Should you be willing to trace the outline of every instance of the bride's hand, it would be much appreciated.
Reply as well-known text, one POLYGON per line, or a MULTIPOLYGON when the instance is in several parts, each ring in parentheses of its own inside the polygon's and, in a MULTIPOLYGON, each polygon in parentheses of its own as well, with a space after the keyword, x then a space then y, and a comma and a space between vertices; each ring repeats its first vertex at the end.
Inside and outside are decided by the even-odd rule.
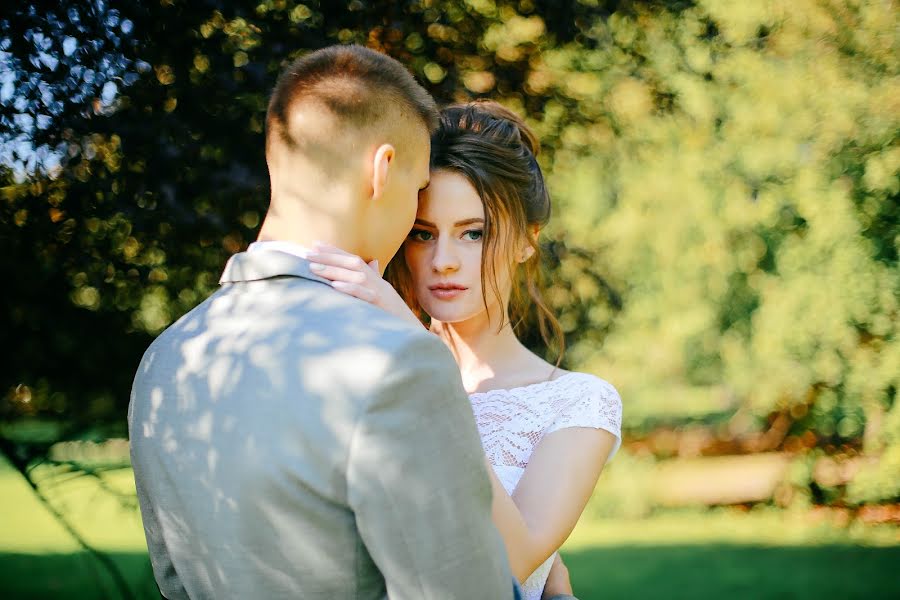
POLYGON ((559 595, 572 597, 573 592, 569 576, 569 572, 558 553, 557 553, 548 576, 542 596, 542 599, 551 599, 559 595))
POLYGON ((333 246, 317 244, 313 252, 308 255, 312 272, 330 281, 333 288, 377 306, 390 313, 421 326, 424 326, 391 285, 381 277, 376 260, 367 264, 362 258, 333 246))

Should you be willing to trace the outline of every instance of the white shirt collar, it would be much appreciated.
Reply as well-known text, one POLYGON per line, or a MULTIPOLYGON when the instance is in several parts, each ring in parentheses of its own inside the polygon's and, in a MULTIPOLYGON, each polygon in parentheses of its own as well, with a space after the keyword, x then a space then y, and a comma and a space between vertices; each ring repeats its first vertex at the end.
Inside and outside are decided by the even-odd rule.
POLYGON ((309 255, 312 251, 304 246, 293 242, 276 240, 264 240, 251 243, 246 251, 253 252, 261 250, 275 250, 293 255, 303 259, 308 259, 309 255))

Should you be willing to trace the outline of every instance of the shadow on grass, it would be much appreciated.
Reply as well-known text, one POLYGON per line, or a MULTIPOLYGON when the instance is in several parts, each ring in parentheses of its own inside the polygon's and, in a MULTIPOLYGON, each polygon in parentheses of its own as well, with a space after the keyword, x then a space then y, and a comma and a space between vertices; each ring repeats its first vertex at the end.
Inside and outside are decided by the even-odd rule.
MULTIPOLYGON (((5 599, 117 599, 122 598, 109 575, 100 567, 97 560, 86 552, 67 554, 20 554, 2 552, 0 556, 0 596, 5 599)), ((125 578, 134 600, 159 599, 160 596, 153 577, 148 555, 144 553, 122 553, 108 552, 109 556, 114 560, 125 578)))
MULTIPOLYGON (((900 547, 879 548, 844 545, 801 547, 775 547, 719 544, 713 545, 631 546, 592 548, 562 553, 572 575, 573 584, 580 600, 621 599, 703 599, 707 598, 752 599, 863 599, 900 598, 900 547)), ((3 599, 120 599, 109 577, 98 568, 95 560, 85 553, 38 555, 0 553, 0 575, 3 599)), ((112 557, 120 567, 136 599, 159 598, 147 555, 140 553, 111 553, 112 557)))
POLYGON ((865 599, 900 598, 900 546, 883 548, 842 545, 783 547, 713 544, 707 545, 636 546, 589 548, 562 553, 571 574, 574 589, 580 600, 632 598, 698 599, 713 598, 780 599, 865 599))

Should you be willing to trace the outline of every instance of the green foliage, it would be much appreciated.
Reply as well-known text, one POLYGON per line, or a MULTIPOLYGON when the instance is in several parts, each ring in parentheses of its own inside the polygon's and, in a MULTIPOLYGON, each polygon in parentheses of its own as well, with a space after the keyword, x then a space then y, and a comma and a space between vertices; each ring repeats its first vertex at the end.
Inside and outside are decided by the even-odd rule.
POLYGON ((0 332, 0 342, 13 352, 0 368, 0 420, 15 420, 27 415, 62 420, 71 425, 62 436, 122 434, 131 378, 151 338, 214 290, 225 260, 253 239, 268 203, 263 127, 268 95, 282 66, 306 51, 330 44, 356 42, 375 47, 404 61, 442 102, 473 93, 517 89, 542 26, 516 38, 517 55, 502 59, 479 44, 492 25, 513 17, 516 10, 489 2, 321 2, 265 1, 257 3, 162 1, 106 8, 91 1, 70 0, 45 6, 21 5, 0 22, 0 49, 12 68, 4 74, 15 93, 2 95, 3 150, 0 154, 0 220, 4 245, 0 275, 13 284, 0 301, 9 322, 0 332), (124 68, 127 72, 113 101, 103 96, 103 88, 124 68), (15 153, 22 139, 41 152, 15 153))
POLYGON ((773 412, 789 416, 794 437, 810 431, 819 447, 861 446, 881 461, 863 472, 849 493, 860 501, 897 498, 900 343, 898 336, 900 185, 900 30, 893 5, 878 0, 563 2, 473 0, 339 3, 264 0, 254 3, 165 1, 127 5, 111 22, 85 2, 69 1, 39 11, 21 7, 3 22, 5 39, 24 40, 40 29, 51 44, 40 51, 60 57, 66 36, 76 36, 84 49, 50 68, 27 43, 13 45, 17 94, 0 102, 5 125, 18 113, 52 117, 53 126, 33 129, 33 144, 58 152, 59 165, 0 171, 0 220, 4 244, 0 275, 13 284, 0 301, 9 322, 0 335, 11 356, 0 367, 0 419, 15 420, 31 415, 74 424, 62 437, 82 435, 106 423, 121 431, 133 369, 152 337, 212 291, 226 257, 252 241, 267 203, 262 127, 268 93, 285 61, 329 43, 364 43, 400 58, 442 102, 489 95, 528 115, 546 145, 543 157, 555 203, 555 218, 545 235, 551 260, 549 300, 561 318, 570 347, 567 365, 603 375, 620 387, 628 414, 673 416, 734 413, 761 426, 773 412), (112 102, 84 87, 83 67, 102 73, 102 65, 127 72, 112 102), (73 34, 69 14, 73 7, 95 25, 73 34), (36 81, 62 92, 47 107, 36 81))
POLYGON ((900 380, 897 331, 900 278, 897 265, 900 173, 900 79, 896 12, 883 2, 810 2, 705 3, 677 12, 638 7, 595 22, 588 34, 597 44, 570 44, 545 52, 528 77, 531 84, 554 96, 540 120, 542 136, 556 146, 548 162, 558 209, 552 235, 569 245, 588 249, 591 259, 577 274, 558 267, 555 281, 565 291, 552 297, 562 314, 584 294, 584 280, 599 273, 622 296, 621 312, 595 308, 569 321, 572 365, 606 375, 620 387, 627 407, 644 413, 671 412, 673 405, 707 403, 710 411, 739 406, 759 416, 782 410, 795 420, 794 431, 812 430, 824 443, 859 440, 871 417, 891 408, 900 380))
POLYGON ((897 408, 900 404, 897 400, 897 388, 894 388, 893 408, 886 416, 879 442, 885 447, 884 451, 878 456, 873 458, 850 483, 848 487, 848 494, 850 501, 858 503, 877 502, 883 500, 900 498, 900 409, 897 408))

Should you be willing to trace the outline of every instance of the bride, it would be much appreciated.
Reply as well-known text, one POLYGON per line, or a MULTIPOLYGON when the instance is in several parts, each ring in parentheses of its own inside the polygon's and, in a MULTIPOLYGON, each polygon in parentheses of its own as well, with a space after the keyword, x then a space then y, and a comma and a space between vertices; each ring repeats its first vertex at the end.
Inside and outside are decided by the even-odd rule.
POLYGON ((546 343, 555 339, 562 358, 562 331, 542 298, 539 283, 540 262, 539 231, 550 218, 550 200, 536 156, 539 148, 535 136, 518 116, 495 102, 475 102, 445 108, 432 142, 431 183, 421 194, 415 225, 382 280, 378 263, 369 264, 336 248, 320 245, 310 257, 315 272, 330 280, 337 289, 428 327, 446 343, 456 360, 475 415, 494 488, 493 519, 504 540, 513 574, 523 583, 524 598, 535 600, 568 579, 556 552, 574 529, 604 466, 620 446, 621 401, 613 385, 590 374, 565 371, 529 351, 516 337, 515 328, 533 310, 546 343), (553 566, 552 583, 546 582, 553 566))

